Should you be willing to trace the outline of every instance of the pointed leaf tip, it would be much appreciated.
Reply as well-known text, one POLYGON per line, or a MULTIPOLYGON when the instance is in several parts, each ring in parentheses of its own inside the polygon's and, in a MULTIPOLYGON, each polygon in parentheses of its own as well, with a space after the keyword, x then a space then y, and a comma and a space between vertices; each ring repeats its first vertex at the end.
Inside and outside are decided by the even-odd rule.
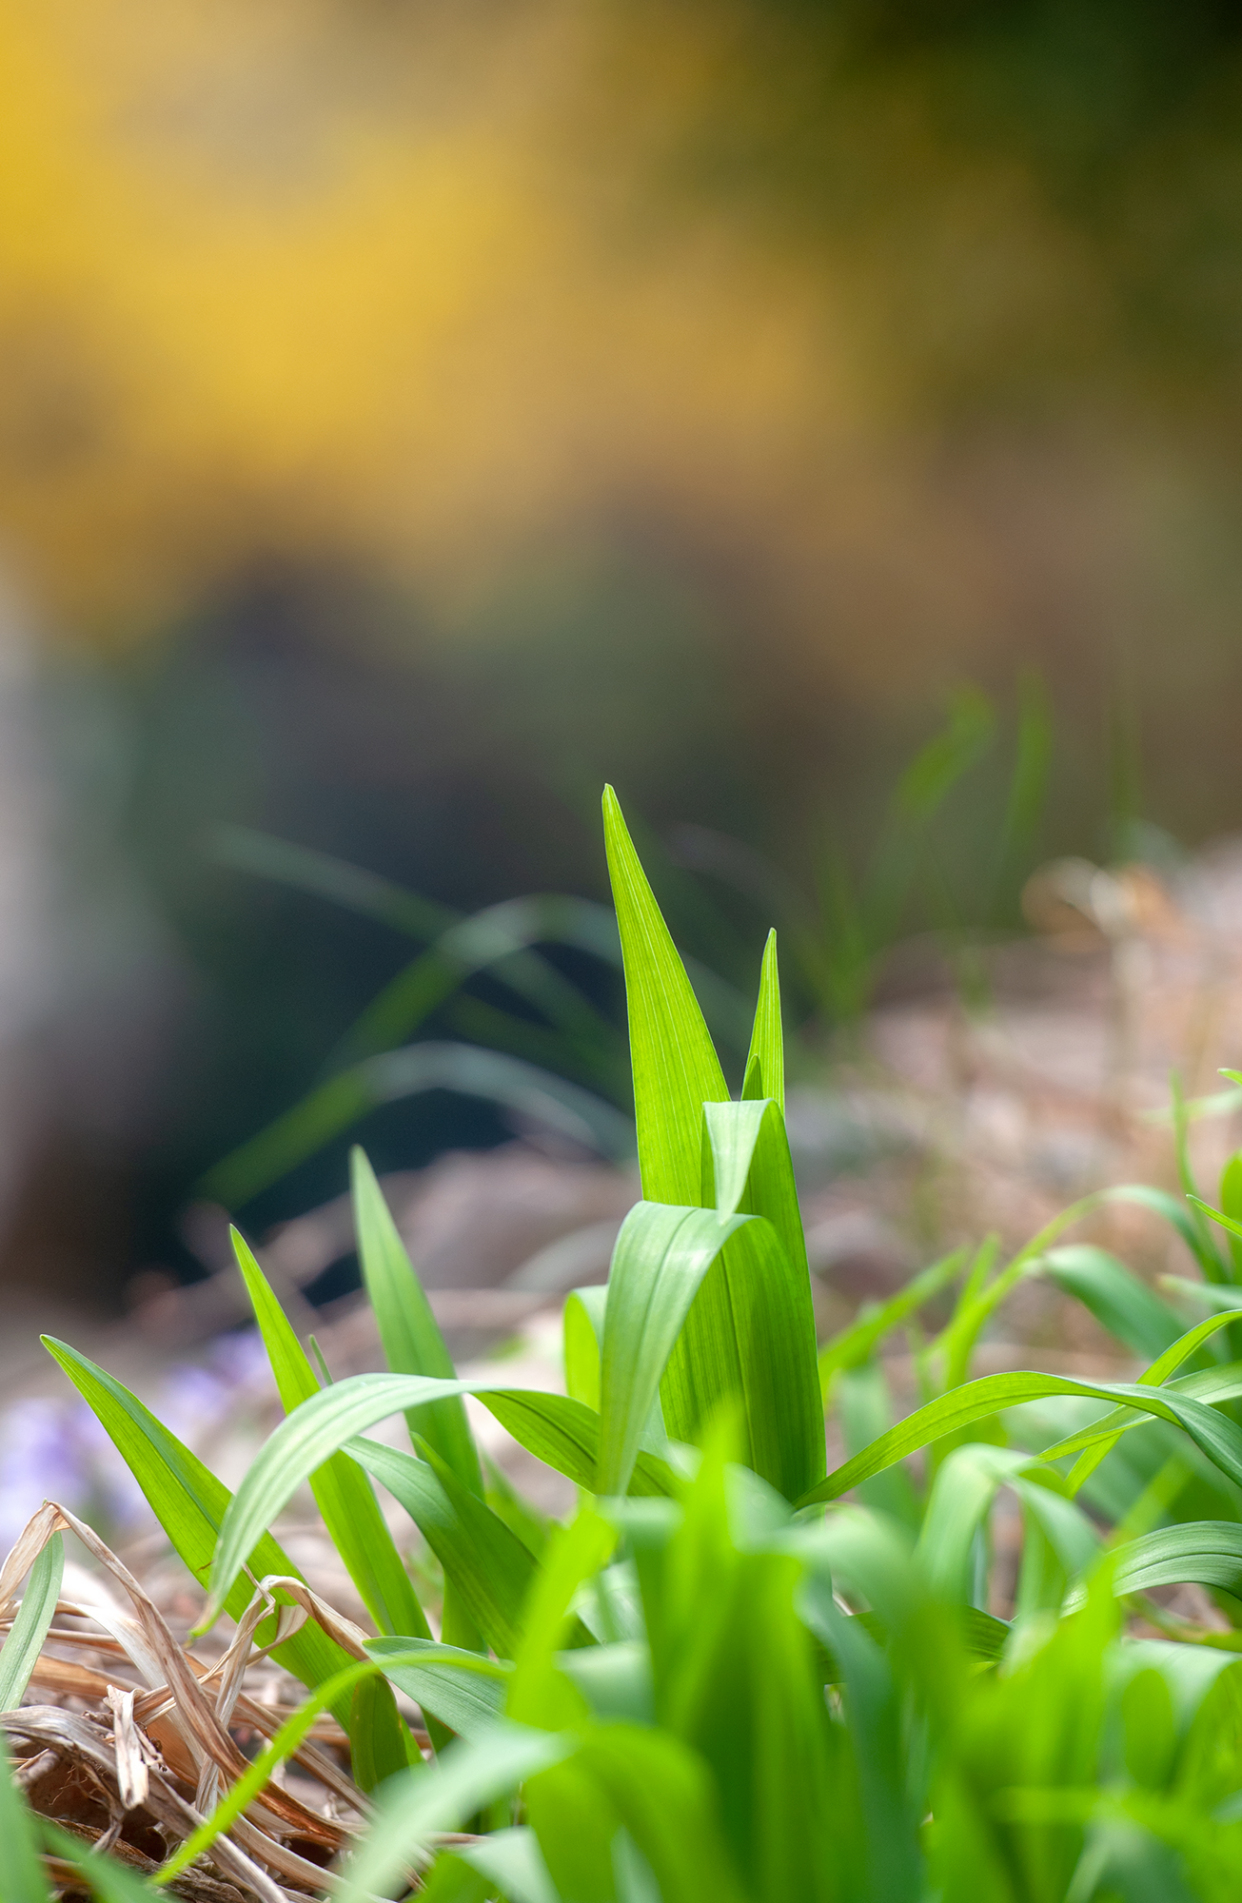
POLYGON ((606 788, 604 803, 605 845, 623 955, 641 1179, 646 1200, 683 1206, 698 1205, 701 1192, 701 1131, 703 1102, 728 1100, 729 1092, 695 994, 647 879, 614 794, 606 788))

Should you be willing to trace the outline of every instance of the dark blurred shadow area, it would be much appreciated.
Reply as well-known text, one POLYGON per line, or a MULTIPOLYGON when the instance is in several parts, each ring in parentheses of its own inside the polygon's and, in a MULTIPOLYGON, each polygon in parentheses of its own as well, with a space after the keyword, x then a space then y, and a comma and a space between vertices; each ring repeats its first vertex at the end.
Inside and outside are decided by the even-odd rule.
MULTIPOLYGON (((1224 4, 1102 0, 684 0, 658 7, 471 0, 450 12, 415 0, 174 0, 164 6, 0 9, 0 574, 0 1273, 22 1289, 114 1306, 135 1277, 202 1275, 185 1216, 212 1168, 333 1073, 334 1051, 415 950, 381 921, 238 863, 237 829, 333 856, 456 914, 541 892, 606 899, 598 792, 615 782, 680 942, 725 985, 752 992, 765 924, 791 899, 789 1007, 821 1056, 846 1005, 832 961, 909 760, 946 721, 972 772, 945 794, 935 881, 903 885, 890 934, 1019 931, 1022 883, 1040 860, 1172 858, 1237 829, 1242 791, 1242 13, 1224 4), (995 844, 1033 694, 1052 748, 1021 857, 995 844)), ((531 1134, 529 1122, 480 1097, 436 1087, 372 1110, 252 1194, 239 1212, 258 1231, 340 1194, 351 1135, 389 1172, 531 1134)), ((533 1025, 484 972, 467 1013, 447 999, 416 1030, 551 1063, 533 1025)), ((564 945, 549 958, 615 1024, 616 971, 564 945)))

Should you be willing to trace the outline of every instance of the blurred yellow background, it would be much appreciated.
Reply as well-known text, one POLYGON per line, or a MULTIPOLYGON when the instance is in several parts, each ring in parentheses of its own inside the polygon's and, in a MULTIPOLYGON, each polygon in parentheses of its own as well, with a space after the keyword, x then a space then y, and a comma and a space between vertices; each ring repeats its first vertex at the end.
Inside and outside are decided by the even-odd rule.
POLYGON ((1146 611, 1118 571, 1133 562, 1173 595, 1185 587, 1178 516, 1232 459, 1238 317, 1236 48, 1213 8, 714 5, 580 9, 551 0, 510 7, 261 0, 252 5, 53 3, 4 9, 0 177, 0 512, 10 566, 49 625, 77 639, 146 634, 257 556, 346 556, 419 581, 447 621, 532 548, 597 536, 628 515, 654 521, 701 566, 738 567, 768 598, 768 623, 830 647, 834 668, 882 693, 914 649, 964 666, 1002 641, 1027 638, 1039 578, 1079 640, 1146 611))
MULTIPOLYGON (((394 948, 220 870, 211 829, 235 821, 346 857, 462 907, 538 887, 601 890, 593 803, 606 776, 666 843, 683 821, 724 831, 809 891, 826 886, 824 844, 863 857, 897 771, 965 678, 983 684, 1011 738, 1020 678, 1045 681, 1056 742, 1041 849, 1118 856, 1140 820, 1170 854, 1237 825, 1242 541, 1242 26, 1210 0, 673 0, 672 4, 287 0, 0 4, 0 534, 11 888, 26 893, 5 1048, 35 1051, 53 1187, 70 1175, 123 1184, 110 1261, 165 1249, 167 1224, 203 1168, 309 1085, 338 1033, 393 968, 394 948)), ((1000 764, 960 801, 948 860, 968 866, 1005 794, 1000 764)), ((710 958, 716 927, 686 899, 683 930, 710 958)), ((1017 924, 1015 865, 987 920, 1017 924)), ((733 919, 739 971, 761 921, 733 919)))

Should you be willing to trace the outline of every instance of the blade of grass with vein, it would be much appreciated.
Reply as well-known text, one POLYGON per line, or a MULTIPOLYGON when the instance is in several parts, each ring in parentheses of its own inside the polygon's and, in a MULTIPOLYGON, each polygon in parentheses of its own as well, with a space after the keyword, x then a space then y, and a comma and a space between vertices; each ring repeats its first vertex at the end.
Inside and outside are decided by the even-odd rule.
MULTIPOLYGON (((442 1381, 429 1377, 361 1375, 339 1381, 308 1400, 281 1423, 260 1450, 224 1513, 212 1568, 211 1596, 200 1630, 206 1630, 217 1617, 250 1551, 305 1479, 331 1455, 387 1417, 451 1394, 474 1393, 510 1431, 542 1457, 565 1449, 571 1479, 580 1477, 570 1463, 584 1460, 584 1443, 594 1472, 594 1447, 590 1445, 590 1429, 598 1433, 598 1416, 566 1396, 504 1387, 494 1382, 442 1381)), ((676 1492, 676 1482, 653 1461, 647 1491, 676 1492)), ((262 1566, 263 1571, 294 1570, 290 1567, 262 1566)), ((357 1455, 368 1451, 360 1442, 357 1455)))
POLYGON ((699 1005, 636 854, 613 789, 607 787, 603 799, 605 840, 624 963, 640 1169, 645 1200, 683 1206, 697 1205, 700 1196, 702 1106, 705 1101, 728 1101, 729 1093, 699 1005))
POLYGON ((763 1217, 773 1225, 789 1260, 806 1286, 805 1318, 813 1342, 814 1324, 805 1240, 795 1178, 782 1111, 774 1100, 750 1100, 740 1103, 704 1104, 703 1123, 710 1172, 705 1169, 702 1200, 724 1218, 739 1211, 763 1217))
MULTIPOLYGON (((806 1274, 792 1267, 772 1224, 761 1217, 642 1202, 627 1215, 615 1250, 606 1311, 601 1373, 601 1434, 598 1491, 624 1492, 658 1391, 668 1432, 676 1439, 692 1439, 723 1403, 735 1402, 741 1410, 748 1464, 787 1496, 799 1494, 823 1472, 823 1431, 806 1274), (708 1275, 719 1277, 717 1300, 707 1307, 708 1275)), ((760 1105, 735 1106, 748 1114, 760 1105)))
MULTIPOLYGON (((547 1395, 518 1390, 478 1394, 491 1413, 526 1449, 579 1485, 596 1492, 601 1425, 599 1413, 569 1396, 547 1395)), ((628 1486, 634 1495, 676 1497, 681 1489, 678 1478, 656 1447, 664 1441, 655 1407, 628 1486)))
MULTIPOLYGON (((714 1210, 644 1201, 628 1213, 617 1239, 610 1276, 601 1361, 600 1443, 597 1491, 607 1494, 625 1492, 665 1370, 692 1303, 729 1237, 751 1219, 737 1216, 722 1220, 714 1210)), ((672 1410, 665 1394, 665 1418, 674 1436, 681 1437, 686 1414, 677 1394, 672 1410)), ((741 1391, 739 1370, 733 1391, 741 1391)))
POLYGON ((1181 1428, 1219 1470, 1236 1484, 1242 1485, 1242 1429, 1201 1402, 1166 1390, 1121 1383, 1092 1383, 1025 1371, 982 1377, 944 1395, 920 1409, 854 1456, 801 1498, 799 1506, 836 1498, 864 1480, 948 1434, 1020 1403, 1059 1394, 1117 1402, 1181 1428))
MULTIPOLYGON (((352 1192, 360 1267, 390 1372, 454 1379, 457 1373, 424 1291, 372 1169, 362 1149, 351 1151, 352 1192)), ((452 1397, 406 1415, 411 1437, 420 1437, 432 1445, 465 1486, 482 1498, 483 1483, 478 1454, 461 1397, 452 1397)))
MULTIPOLYGON (((1060 1459, 1085 1448, 1093 1449, 1105 1442, 1112 1442, 1143 1423, 1127 1405, 1115 1408, 1088 1427, 1081 1428, 1039 1450, 1041 1459, 1048 1461, 1060 1459)), ((1169 1392, 1185 1395, 1213 1406, 1242 1396, 1242 1362, 1236 1362, 1167 1381, 1169 1392)))
POLYGON ((567 1394, 598 1412, 600 1403, 601 1345, 604 1333, 607 1293, 607 1286, 595 1285, 570 1292, 565 1301, 563 1315, 563 1349, 567 1394))
POLYGON ((46 1543, 31 1568, 18 1612, 0 1651, 0 1712, 12 1711, 20 1705, 53 1618, 60 1593, 64 1563, 63 1537, 56 1531, 46 1543))
POLYGON ((1187 1201, 1205 1216, 1225 1230, 1231 1239, 1242 1238, 1242 1221, 1214 1207, 1196 1194, 1187 1192, 1187 1201))
POLYGON ((381 1638, 365 1641, 366 1650, 393 1683, 424 1710, 432 1712, 458 1734, 470 1740, 492 1728, 502 1715, 510 1667, 475 1653, 429 1642, 414 1649, 399 1638, 381 1638))
MULTIPOLYGON (((127 1388, 68 1345, 43 1336, 44 1345, 82 1395, 117 1448, 183 1563, 200 1584, 206 1586, 221 1525, 234 1496, 127 1388)), ((273 1658, 309 1687, 319 1684, 349 1662, 348 1655, 315 1624, 310 1622, 274 1649, 273 1658)), ((247 1555, 253 1575, 299 1576, 297 1567, 274 1539, 264 1531, 247 1555)), ((240 1618, 252 1596, 248 1579, 233 1584, 223 1607, 232 1618, 240 1618)), ((335 1714, 347 1725, 348 1705, 335 1714)), ((276 1595, 278 1603, 290 1603, 286 1596, 276 1595)))
POLYGON ((756 1470, 787 1495, 800 1493, 824 1472, 824 1432, 816 1362, 814 1309, 796 1186, 781 1111, 772 1099, 752 1099, 737 1103, 706 1103, 703 1108, 704 1159, 701 1201, 714 1204, 721 1222, 741 1213, 758 1219, 726 1237, 718 1265, 708 1274, 673 1347, 661 1388, 669 1431, 677 1438, 693 1439, 723 1400, 741 1403, 750 1459, 756 1470))
POLYGON ((774 929, 769 932, 762 960, 759 989, 751 1040, 744 1075, 742 1099, 769 1098, 775 1101, 783 1117, 785 1105, 785 1063, 776 933, 774 929))
MULTIPOLYGON (((366 1608, 380 1631, 430 1637, 430 1628, 367 1478, 347 1455, 335 1454, 308 1478, 327 1531, 366 1608)), ((259 1265, 243 1238, 233 1229, 233 1246, 269 1359, 281 1402, 287 1414, 322 1390, 309 1361, 259 1265)))
MULTIPOLYGON (((1110 1552, 1113 1592, 1118 1595, 1150 1591, 1163 1586, 1192 1583, 1224 1589, 1242 1600, 1242 1525, 1230 1522, 1198 1521, 1189 1524, 1158 1528, 1110 1552)), ((1085 1601, 1086 1589, 1079 1588, 1069 1599, 1067 1610, 1085 1601)))
MULTIPOLYGON (((151 1903, 152 1892, 143 1879, 113 1857, 97 1854, 94 1843, 89 1844, 47 1819, 39 1818, 39 1826, 47 1852, 73 1867, 82 1879, 84 1887, 101 1903, 151 1903)), ((4 1903, 9 1903, 9 1893, 3 1890, 4 1903)))
MULTIPOLYGON (((1049 1461, 1081 1448, 1083 1453, 1066 1481, 1071 1492, 1077 1492, 1125 1433, 1139 1423, 1133 1415, 1126 1419, 1123 1410, 1080 1434, 1043 1451, 1042 1458, 1049 1461)), ((1178 1369, 1223 1328, 1242 1317, 1242 1310, 1233 1310, 1209 1317, 1178 1338, 1139 1376, 1139 1385, 1161 1387, 1170 1382, 1178 1369)), ((1236 1390, 1237 1379, 1226 1366, 1177 1385, 1178 1390, 1197 1400, 1230 1398, 1236 1390)))
POLYGON ((50 1903, 50 1894, 37 1848, 36 1824, 27 1805, 12 1779, 7 1745, 0 1736, 0 1856, 3 1860, 4 1903, 50 1903))
POLYGON ((359 1437, 349 1443, 350 1452, 393 1496, 410 1515, 437 1556, 456 1597, 485 1644, 504 1657, 513 1657, 522 1605, 536 1569, 531 1555, 509 1527, 479 1498, 467 1490, 426 1441, 419 1446, 421 1459, 359 1437))
POLYGON ((350 1749, 350 1771, 354 1781, 363 1792, 372 1793, 387 1779, 406 1769, 413 1762, 421 1762, 421 1755, 413 1741, 407 1750, 403 1735, 405 1728, 397 1707, 392 1687, 384 1678, 376 1676, 362 1681, 355 1689, 351 1700, 350 1749))

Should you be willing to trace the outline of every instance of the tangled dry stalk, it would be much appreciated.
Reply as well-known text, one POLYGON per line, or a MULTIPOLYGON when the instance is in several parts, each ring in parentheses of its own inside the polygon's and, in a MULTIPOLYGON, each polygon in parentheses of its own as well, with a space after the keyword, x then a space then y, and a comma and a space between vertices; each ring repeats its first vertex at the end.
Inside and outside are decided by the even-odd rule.
MULTIPOLYGON (((17 1589, 49 1542, 63 1532, 73 1533, 124 1601, 98 1596, 89 1605, 58 1597, 26 1681, 49 1699, 0 1713, 15 1765, 15 1780, 36 1812, 145 1877, 155 1877, 173 1853, 199 1830, 219 1799, 248 1770, 249 1758, 276 1734, 294 1706, 273 1691, 271 1652, 307 1619, 314 1619, 349 1656, 363 1661, 362 1632, 295 1577, 262 1580, 227 1649, 209 1661, 181 1642, 140 1582, 89 1526, 67 1509, 50 1501, 32 1518, 0 1569, 0 1628, 11 1641, 21 1608, 17 1589), (275 1590, 296 1601, 279 1609, 271 1643, 257 1644, 257 1629, 273 1614, 275 1590), (262 1665, 264 1685, 254 1685, 255 1668, 262 1665)), ((168 1879, 169 1892, 193 1903, 275 1903, 333 1891, 331 1867, 373 1807, 349 1774, 345 1733, 325 1714, 292 1755, 288 1775, 275 1774, 199 1860, 168 1879)), ((47 1870, 61 1897, 83 1896, 81 1873, 52 1855, 47 1870)), ((412 1735, 425 1746, 427 1734, 416 1724, 412 1735)))

